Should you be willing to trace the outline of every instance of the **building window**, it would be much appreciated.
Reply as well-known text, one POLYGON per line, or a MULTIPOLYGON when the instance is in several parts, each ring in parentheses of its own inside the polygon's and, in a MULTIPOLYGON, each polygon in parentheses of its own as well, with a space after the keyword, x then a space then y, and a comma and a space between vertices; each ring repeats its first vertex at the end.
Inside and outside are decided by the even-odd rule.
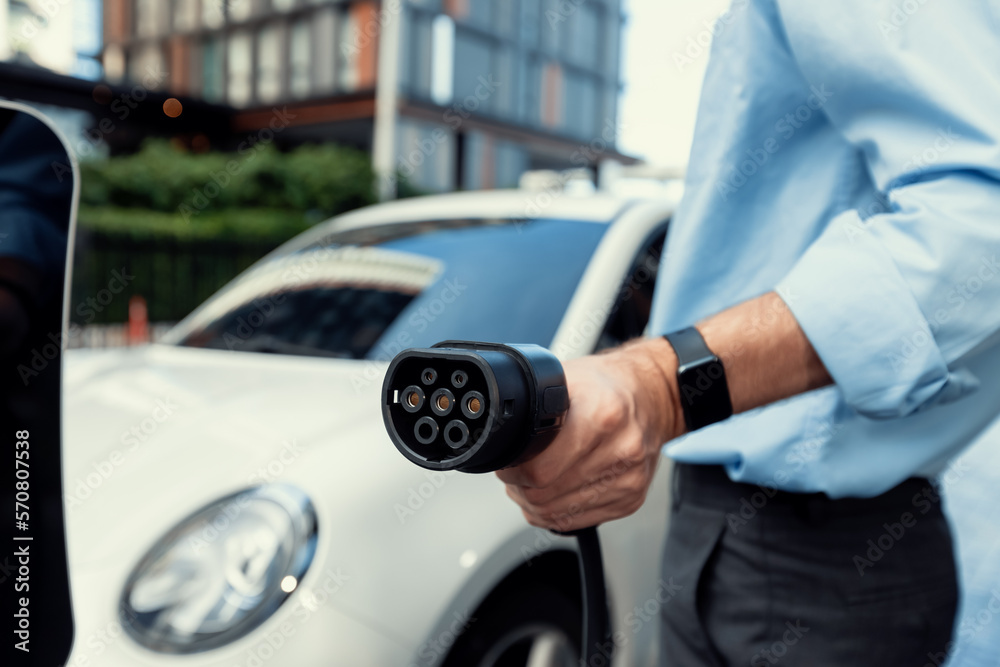
POLYGON ((554 54, 558 52, 560 34, 565 26, 559 0, 541 0, 541 9, 538 20, 539 22, 540 48, 550 54, 554 54))
POLYGON ((135 5, 136 17, 136 34, 140 37, 151 37, 159 35, 165 25, 167 17, 167 6, 164 0, 137 0, 135 5))
MULTIPOLYGON (((494 104, 491 98, 495 92, 482 84, 491 77, 497 78, 493 67, 491 42, 469 31, 460 30, 456 35, 455 44, 454 99, 470 112, 484 113, 492 109, 494 104)), ((500 82, 502 86, 511 82, 500 82)))
POLYGON ((257 65, 257 97, 260 102, 268 103, 277 100, 281 95, 283 62, 281 26, 273 23, 262 28, 258 34, 257 65))
POLYGON ((584 4, 568 17, 568 21, 562 25, 561 29, 563 44, 563 51, 570 62, 593 69, 598 69, 602 55, 601 42, 601 26, 597 10, 591 4, 584 4))
POLYGON ((278 11, 285 11, 290 9, 294 7, 296 3, 296 0, 271 0, 272 8, 278 11))
MULTIPOLYGON (((413 12, 409 16, 401 33, 405 36, 402 43, 401 83, 409 95, 425 99, 432 97, 432 81, 434 53, 434 20, 425 14, 413 12)), ((443 20, 451 21, 450 17, 444 16, 443 20)), ((443 85, 443 81, 438 80, 439 85, 443 85)))
POLYGON ((228 67, 227 97, 229 104, 238 107, 246 106, 250 102, 252 94, 252 38, 249 32, 241 31, 230 34, 228 45, 227 61, 228 67))
POLYGON ((528 159, 524 146, 504 141, 498 141, 496 148, 496 180, 495 187, 500 188, 518 188, 520 177, 527 168, 528 159))
POLYGON ((516 18, 519 14, 519 4, 514 0, 502 0, 494 5, 494 9, 495 15, 493 20, 495 29, 500 35, 514 35, 516 23, 516 18))
POLYGON ((442 106, 449 104, 452 100, 454 89, 455 35, 455 25, 451 18, 445 15, 438 15, 434 20, 432 26, 432 40, 430 94, 433 101, 442 106))
POLYGON ((565 126, 569 132, 579 137, 586 138, 592 136, 597 130, 597 113, 600 101, 596 82, 588 76, 568 72, 565 76, 565 126))
POLYGON ((313 44, 315 61, 312 65, 312 79, 313 93, 320 94, 327 94, 335 91, 337 76, 338 49, 342 42, 339 37, 338 15, 335 7, 327 7, 313 14, 311 39, 313 44))
POLYGON ((121 81, 125 73, 125 55, 120 45, 116 44, 108 44, 103 55, 103 62, 105 75, 110 82, 117 82, 121 81))
POLYGON ((455 150, 454 136, 448 128, 440 125, 424 123, 401 118, 399 122, 396 138, 397 156, 396 170, 412 186, 420 190, 431 191, 446 191, 455 187, 455 150), (427 146, 433 146, 434 150, 429 150, 427 146))
MULTIPOLYGON (((493 15, 492 17, 493 4, 493 0, 466 0, 468 7, 468 20, 472 23, 485 27, 491 27, 493 23, 493 15)), ((510 0, 502 0, 505 2, 510 3, 510 0)))
POLYGON ((160 78, 156 78, 164 72, 164 55, 160 46, 151 44, 143 46, 137 51, 133 53, 133 57, 129 59, 129 78, 133 81, 142 81, 144 86, 153 89, 157 89, 167 82, 160 78))
POLYGON ((297 98, 307 98, 311 92, 311 79, 312 51, 311 28, 310 19, 297 21, 292 27, 290 38, 290 63, 289 86, 291 96, 297 98))
POLYGON ((563 124, 563 75, 561 66, 556 63, 549 63, 543 67, 540 79, 541 86, 540 95, 541 102, 540 117, 542 124, 553 129, 561 128, 563 124))
POLYGON ((225 96, 224 81, 224 53, 222 39, 214 38, 205 43, 203 49, 202 95, 208 102, 222 102, 225 96))
POLYGON ((225 0, 201 0, 202 14, 202 21, 205 27, 210 28, 216 28, 221 27, 224 23, 224 4, 225 0))
POLYGON ((521 3, 520 22, 521 41, 529 48, 534 48, 538 46, 539 40, 539 25, 542 9, 539 2, 526 1, 521 3))
POLYGON ((197 0, 177 0, 175 4, 174 17, 174 29, 181 31, 189 31, 198 28, 198 9, 197 0))
POLYGON ((228 5, 228 18, 234 22, 240 22, 244 21, 252 16, 254 12, 254 0, 229 0, 228 5))
POLYGON ((359 68, 364 46, 363 40, 367 39, 361 32, 361 27, 354 12, 347 12, 339 17, 339 33, 337 41, 340 45, 337 58, 338 68, 337 82, 340 88, 349 91, 355 90, 359 83, 359 68))

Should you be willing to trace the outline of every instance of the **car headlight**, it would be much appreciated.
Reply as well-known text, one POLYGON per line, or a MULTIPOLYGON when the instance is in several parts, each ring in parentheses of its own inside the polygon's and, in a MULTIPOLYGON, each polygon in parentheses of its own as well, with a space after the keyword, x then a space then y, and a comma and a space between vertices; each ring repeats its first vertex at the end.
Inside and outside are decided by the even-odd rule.
POLYGON ((151 548, 131 573, 124 588, 119 607, 123 626, 136 641, 152 650, 170 653, 191 653, 219 647, 249 633, 267 619, 290 595, 309 566, 315 553, 317 530, 315 511, 308 497, 293 486, 276 484, 247 490, 216 501, 180 522, 151 548))

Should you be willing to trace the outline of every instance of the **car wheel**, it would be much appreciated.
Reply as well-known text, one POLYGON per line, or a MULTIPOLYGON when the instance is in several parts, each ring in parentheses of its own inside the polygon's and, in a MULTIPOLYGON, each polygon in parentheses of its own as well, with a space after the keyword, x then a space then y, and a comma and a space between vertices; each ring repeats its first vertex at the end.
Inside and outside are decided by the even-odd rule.
POLYGON ((569 667, 578 665, 582 614, 580 607, 563 592, 554 588, 542 587, 520 588, 507 594, 477 611, 475 619, 457 640, 442 667, 569 667))

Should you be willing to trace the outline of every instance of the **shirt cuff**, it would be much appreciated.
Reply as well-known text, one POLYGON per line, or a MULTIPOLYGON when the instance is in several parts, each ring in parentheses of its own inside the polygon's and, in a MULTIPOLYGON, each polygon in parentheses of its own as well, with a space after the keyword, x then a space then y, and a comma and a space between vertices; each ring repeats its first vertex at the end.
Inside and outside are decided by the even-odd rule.
POLYGON ((880 419, 901 417, 931 405, 955 400, 976 389, 978 382, 968 371, 950 372, 921 308, 886 247, 860 218, 855 210, 838 215, 813 243, 776 289, 788 306, 850 406, 866 416, 880 419))

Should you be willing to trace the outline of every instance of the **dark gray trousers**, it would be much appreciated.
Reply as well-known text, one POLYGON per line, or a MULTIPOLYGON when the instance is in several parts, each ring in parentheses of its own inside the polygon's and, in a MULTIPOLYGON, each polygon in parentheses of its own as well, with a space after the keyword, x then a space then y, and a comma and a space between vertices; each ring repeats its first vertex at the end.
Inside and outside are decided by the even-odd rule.
POLYGON ((951 534, 934 487, 927 479, 910 479, 877 498, 831 500, 823 494, 793 494, 730 481, 721 467, 677 464, 674 477, 674 501, 662 565, 664 581, 671 581, 679 590, 661 612, 663 667, 796 666, 833 667, 938 667, 949 650, 958 596, 951 534))

